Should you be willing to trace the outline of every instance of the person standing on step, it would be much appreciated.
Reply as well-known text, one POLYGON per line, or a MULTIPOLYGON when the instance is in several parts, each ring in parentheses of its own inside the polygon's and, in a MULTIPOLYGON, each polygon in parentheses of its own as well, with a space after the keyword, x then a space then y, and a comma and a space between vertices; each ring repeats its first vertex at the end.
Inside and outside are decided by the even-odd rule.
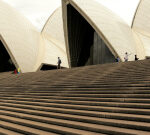
POLYGON ((118 56, 117 56, 115 60, 117 61, 115 62, 120 62, 120 60, 118 56))
POLYGON ((14 72, 14 74, 17 74, 17 69, 15 69, 14 72))
POLYGON ((20 68, 18 68, 17 71, 18 74, 20 74, 20 68))
POLYGON ((132 54, 128 54, 126 51, 124 59, 126 63, 128 60, 129 55, 130 55, 132 54))
POLYGON ((136 62, 139 58, 138 59, 136 54, 135 56, 135 60, 136 62))
POLYGON ((58 63, 57 61, 58 66, 57 64, 57 69, 61 69, 61 62, 62 64, 60 57, 58 57, 58 63))

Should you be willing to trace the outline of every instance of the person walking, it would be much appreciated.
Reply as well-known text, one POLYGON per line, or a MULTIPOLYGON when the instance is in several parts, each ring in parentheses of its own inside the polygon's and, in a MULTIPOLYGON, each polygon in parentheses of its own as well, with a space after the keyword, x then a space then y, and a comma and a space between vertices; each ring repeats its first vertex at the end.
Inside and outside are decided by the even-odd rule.
POLYGON ((58 63, 57 61, 58 66, 57 64, 57 69, 61 69, 61 62, 62 64, 60 57, 58 57, 58 63))
POLYGON ((117 56, 115 60, 117 61, 115 62, 120 62, 120 60, 118 56, 117 56))
POLYGON ((136 54, 135 56, 135 60, 136 62, 139 58, 138 59, 136 54))
POLYGON ((132 54, 128 54, 126 51, 124 59, 126 63, 128 60, 129 55, 130 55, 132 54))

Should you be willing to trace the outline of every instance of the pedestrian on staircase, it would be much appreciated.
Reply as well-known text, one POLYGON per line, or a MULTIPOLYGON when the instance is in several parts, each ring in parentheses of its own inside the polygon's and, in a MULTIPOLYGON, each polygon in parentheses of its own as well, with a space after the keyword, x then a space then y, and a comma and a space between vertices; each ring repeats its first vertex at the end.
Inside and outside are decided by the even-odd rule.
POLYGON ((17 74, 17 69, 15 69, 14 72, 14 74, 17 74))
POLYGON ((139 58, 138 59, 136 54, 135 56, 135 60, 136 62, 139 58))
POLYGON ((57 69, 61 69, 61 62, 62 64, 60 57, 58 57, 58 63, 57 61, 58 66, 57 64, 57 69))
POLYGON ((120 62, 120 60, 118 56, 117 56, 115 60, 117 61, 115 62, 120 62))
POLYGON ((126 51, 124 59, 126 63, 128 60, 129 55, 130 55, 132 54, 128 54, 126 51))
POLYGON ((17 71, 18 74, 20 74, 20 68, 18 68, 17 71))

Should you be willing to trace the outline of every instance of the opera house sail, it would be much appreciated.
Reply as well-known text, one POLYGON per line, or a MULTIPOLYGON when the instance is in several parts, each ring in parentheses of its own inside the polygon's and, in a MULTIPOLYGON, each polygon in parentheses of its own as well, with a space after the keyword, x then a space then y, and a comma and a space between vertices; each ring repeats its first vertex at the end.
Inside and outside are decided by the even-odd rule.
POLYGON ((126 51, 130 54, 130 61, 134 60, 134 56, 137 55, 141 59, 146 59, 144 58, 150 54, 148 54, 149 46, 149 39, 148 32, 149 27, 148 23, 149 13, 148 15, 149 10, 148 6, 150 2, 147 0, 138 1, 138 3, 133 15, 132 21, 132 25, 127 24, 123 19, 110 9, 99 2, 99 3, 95 0, 62 0, 64 29, 67 52, 68 59, 70 67, 82 66, 87 65, 114 62, 116 57, 119 57, 121 61, 124 61, 124 55, 126 51), (142 15, 145 13, 144 17, 142 15))
MULTIPOLYGON (((140 59, 145 59, 146 57, 150 57, 150 21, 150 0, 138 0, 133 13, 132 20, 132 25, 130 25, 120 16, 109 7, 101 3, 101 2, 106 0, 61 0, 62 3, 57 4, 53 1, 48 1, 47 16, 46 21, 42 21, 44 25, 39 26, 42 28, 40 30, 23 13, 10 4, 5 1, 7 0, 0 0, 0 39, 1 47, 0 47, 3 52, 0 56, 2 61, 0 71, 6 71, 13 70, 16 68, 20 68, 22 73, 29 72, 33 72, 37 71, 41 69, 55 69, 57 65, 57 58, 60 57, 62 61, 62 66, 67 68, 70 67, 74 67, 107 63, 111 63, 114 62, 116 57, 119 57, 122 62, 126 51, 130 54, 129 61, 133 61, 136 54, 140 59), (5 59, 2 60, 3 56, 5 59)), ((41 12, 44 7, 40 9, 40 4, 36 14, 36 15, 41 12)), ((18 0, 16 4, 20 4, 18 0)), ((115 1, 113 4, 115 5, 115 1)))
MULTIPOLYGON (((11 71, 15 69, 20 68, 22 73, 29 72, 33 72, 49 67, 49 69, 56 67, 57 63, 57 57, 61 57, 62 61, 62 66, 64 67, 68 67, 68 63, 67 59, 66 50, 64 39, 63 27, 62 18, 62 11, 58 4, 58 8, 49 11, 48 19, 44 22, 44 25, 42 25, 42 29, 40 30, 36 27, 31 22, 24 14, 11 5, 5 2, 5 0, 0 0, 0 34, 1 46, 0 48, 5 51, 0 55, 5 54, 2 59, 3 59, 3 63, 1 63, 2 71, 0 68, 0 72, 7 71, 11 71), (5 68, 9 65, 9 58, 12 64, 9 69, 5 68)), ((57 7, 53 1, 50 1, 50 6, 57 7)), ((21 4, 21 2, 17 1, 17 5, 21 4)))

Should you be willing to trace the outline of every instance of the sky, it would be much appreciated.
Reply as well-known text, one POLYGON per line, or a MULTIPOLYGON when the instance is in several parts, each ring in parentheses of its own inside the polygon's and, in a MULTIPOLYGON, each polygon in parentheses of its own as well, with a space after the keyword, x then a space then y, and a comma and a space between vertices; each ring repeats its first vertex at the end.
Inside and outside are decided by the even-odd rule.
MULTIPOLYGON (((51 14, 60 6, 61 6, 61 0, 2 0, 8 3, 12 6, 14 7, 27 17, 39 30, 40 31, 43 27, 45 23, 51 14)), ((125 22, 131 26, 133 17, 136 9, 140 0, 94 0, 100 3, 105 6, 111 10, 123 19, 124 19, 125 22)))

